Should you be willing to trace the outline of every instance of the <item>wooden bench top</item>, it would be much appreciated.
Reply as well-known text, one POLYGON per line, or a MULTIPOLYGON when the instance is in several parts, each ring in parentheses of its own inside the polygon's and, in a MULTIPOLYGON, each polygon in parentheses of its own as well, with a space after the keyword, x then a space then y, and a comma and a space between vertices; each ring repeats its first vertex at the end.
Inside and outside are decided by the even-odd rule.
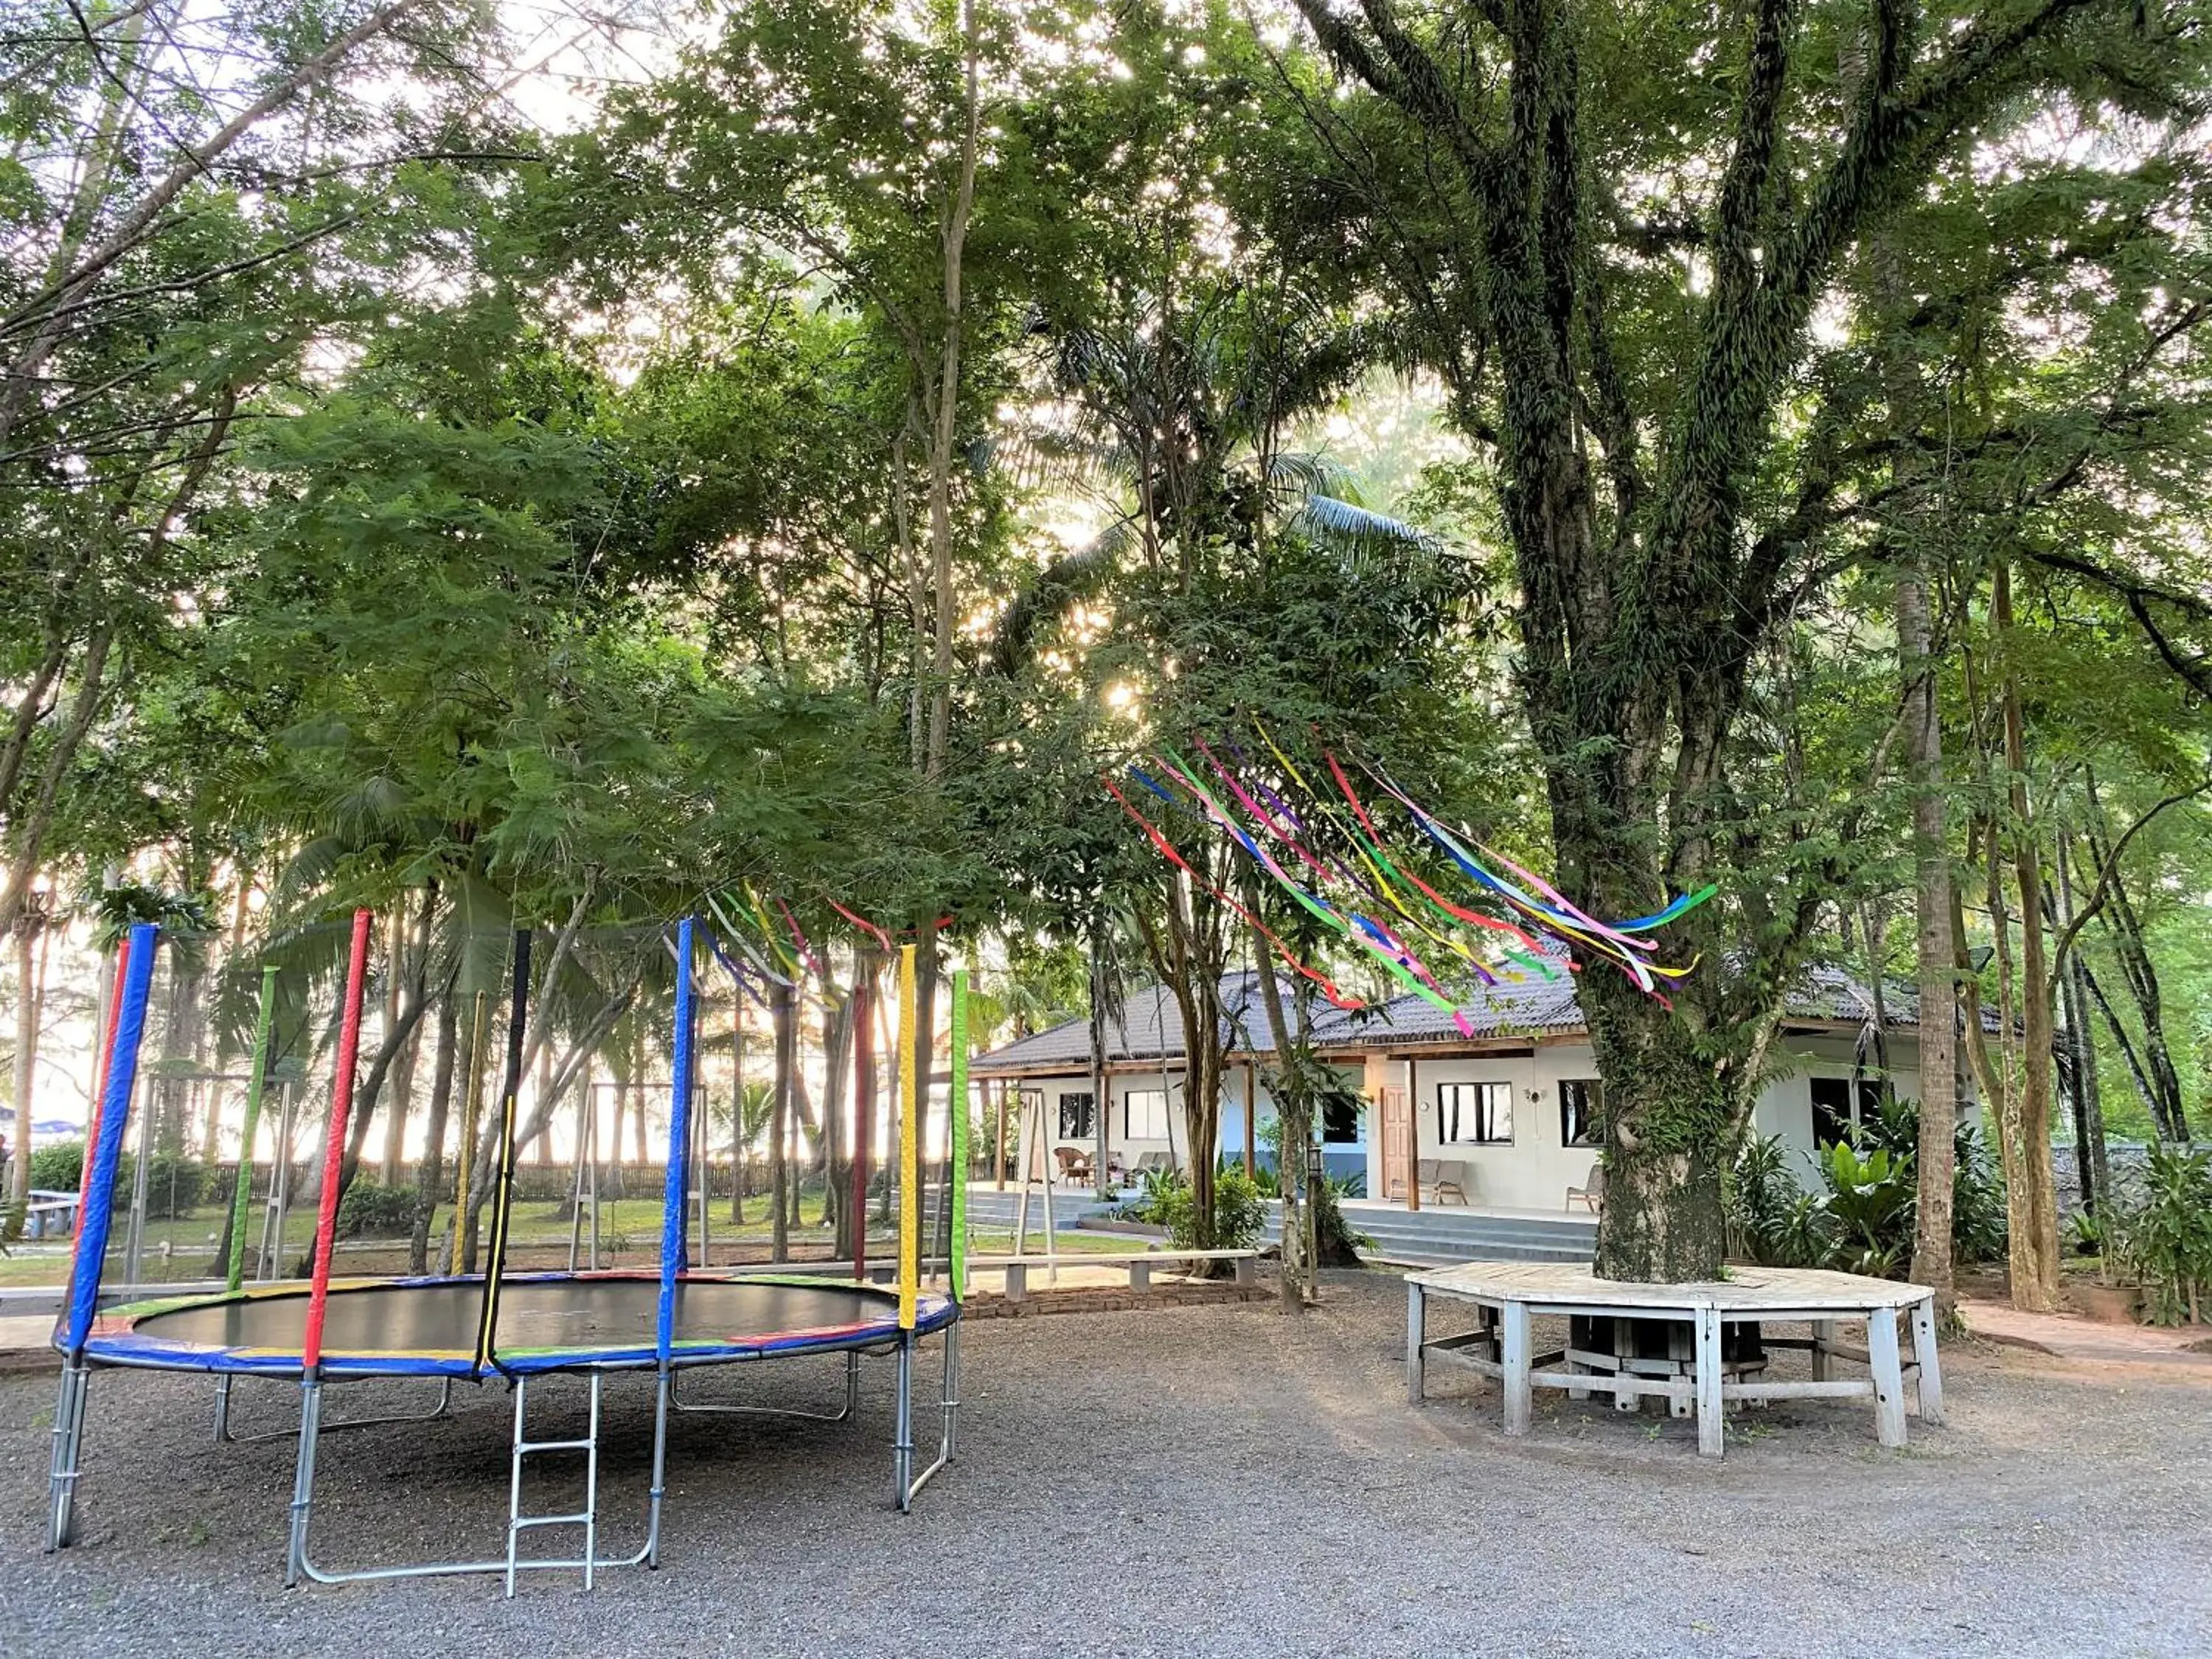
POLYGON ((1688 1312, 1711 1306, 1727 1313, 1768 1309, 1832 1309, 1842 1311, 1911 1306, 1933 1294, 1927 1287, 1825 1269, 1745 1267, 1733 1269, 1726 1280, 1667 1285, 1601 1279, 1587 1263, 1472 1262, 1410 1274, 1407 1282, 1443 1295, 1559 1306, 1584 1306, 1688 1312))

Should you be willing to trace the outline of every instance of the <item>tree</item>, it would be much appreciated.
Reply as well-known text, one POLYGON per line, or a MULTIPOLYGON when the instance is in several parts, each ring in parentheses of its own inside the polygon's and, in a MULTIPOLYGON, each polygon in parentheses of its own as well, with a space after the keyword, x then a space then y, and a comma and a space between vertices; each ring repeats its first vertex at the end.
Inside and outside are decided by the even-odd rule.
POLYGON ((1585 902, 1625 915, 1711 876, 1735 874, 1731 900, 1673 931, 1675 949, 1727 959, 1729 972, 1701 975, 1670 1014, 1615 976, 1584 975, 1580 993, 1606 1087, 1607 1208, 1601 1224, 1599 1271, 1627 1279, 1699 1279, 1720 1269, 1722 1170, 1750 1109, 1759 1058, 1819 907, 1773 882, 1772 854, 1733 787, 1731 740, 1756 690, 1761 654, 1797 595, 1824 579, 1804 558, 1814 533, 1867 505, 1838 493, 1829 448, 1856 403, 1807 375, 1815 312, 1836 295, 1860 240, 1936 182, 1970 175, 1972 152, 2062 96, 2148 110, 2171 136, 2203 67, 2195 48, 2135 28, 2130 9, 2083 0, 1996 1, 1930 17, 1908 9, 1765 3, 1717 36, 1702 15, 1654 19, 1605 7, 1510 3, 1422 15, 1375 0, 1348 14, 1323 0, 1297 2, 1328 63, 1365 95, 1345 105, 1294 61, 1281 74, 1338 161, 1335 179, 1431 365, 1447 380, 1461 428, 1493 457, 1518 582, 1521 698, 1542 759, 1560 875, 1585 902), (1717 51, 1731 72, 1717 77, 1694 67, 1717 51))

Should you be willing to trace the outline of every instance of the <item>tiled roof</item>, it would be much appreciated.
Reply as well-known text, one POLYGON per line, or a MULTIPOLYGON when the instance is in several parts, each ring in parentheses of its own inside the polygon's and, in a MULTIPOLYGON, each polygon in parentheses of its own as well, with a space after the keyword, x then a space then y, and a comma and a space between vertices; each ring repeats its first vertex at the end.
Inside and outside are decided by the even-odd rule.
MULTIPOLYGON (((1524 981, 1474 989, 1459 1010, 1478 1038, 1554 1036, 1583 1029, 1572 981, 1564 975, 1555 979, 1524 981)), ((1315 1044, 1323 1050, 1383 1047, 1394 1048, 1466 1040, 1451 1015, 1409 994, 1356 1012, 1317 1008, 1312 1019, 1315 1044)), ((1180 1058, 1184 1049, 1182 1021, 1174 997, 1159 985, 1149 985, 1129 993, 1121 1022, 1108 1022, 1106 1048, 1109 1062, 1180 1058)), ((1077 1018, 977 1056, 971 1069, 981 1075, 1086 1070, 1090 1061, 1086 1022, 1077 1018)), ((1823 966, 1808 969, 1784 1004, 1784 1018, 1858 1024, 1871 1018, 1873 1000, 1868 987, 1837 969, 1823 966)), ((1224 976, 1221 988, 1227 1046, 1240 1053, 1269 1054, 1273 1048, 1255 973, 1240 972, 1224 976)), ((1884 987, 1884 1012, 1892 1028, 1918 1026, 1917 994, 1911 983, 1892 980, 1884 987)), ((1278 978, 1286 1005, 1294 994, 1291 984, 1278 978)), ((1985 1011, 1985 1024, 1996 1030, 1995 1015, 1985 1011)))
MULTIPOLYGON (((1110 1062, 1181 1057, 1184 1049, 1184 1034, 1178 1005, 1164 986, 1156 983, 1130 991, 1124 999, 1122 1020, 1107 1022, 1106 1055, 1110 1062)), ((970 1069, 981 1073, 1009 1073, 1054 1068, 1085 1071, 1090 1063, 1087 1021, 1079 1018, 1026 1036, 977 1058, 970 1069)), ((1226 1045, 1240 1052, 1272 1052, 1273 1046, 1256 974, 1241 971, 1224 975, 1220 985, 1226 1045)), ((1286 1005, 1293 994, 1288 984, 1278 979, 1286 1005)))

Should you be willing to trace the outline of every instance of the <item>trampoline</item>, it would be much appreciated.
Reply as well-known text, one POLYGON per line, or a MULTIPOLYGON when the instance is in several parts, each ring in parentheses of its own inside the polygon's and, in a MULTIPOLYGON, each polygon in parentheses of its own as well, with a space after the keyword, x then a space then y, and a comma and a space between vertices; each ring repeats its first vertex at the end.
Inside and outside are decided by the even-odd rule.
MULTIPOLYGON (((68 1301, 53 1339, 64 1358, 52 1437, 48 1549, 72 1542, 91 1376, 102 1367, 205 1373, 216 1378, 216 1439, 228 1440, 231 1386, 241 1377, 295 1383, 300 1402, 284 1581, 333 1583, 473 1573, 502 1574, 510 1596, 522 1571, 578 1571, 587 1589, 602 1567, 659 1565, 672 1413, 738 1413, 836 1423, 858 1416, 861 1357, 885 1353, 895 1360, 891 1499, 900 1511, 955 1455, 959 1320, 965 1279, 965 1113, 952 1113, 943 1193, 951 1224, 945 1292, 923 1287, 919 1039, 900 1043, 896 1273, 868 1263, 866 1227, 855 1229, 851 1264, 819 1275, 790 1268, 710 1271, 688 1237, 695 1030, 695 919, 677 925, 673 1075, 659 1266, 651 1271, 507 1272, 505 1266, 514 1194, 516 1096, 522 1073, 531 933, 518 930, 484 1273, 431 1277, 336 1279, 331 1271, 372 919, 366 909, 356 914, 309 1279, 241 1287, 235 1267, 226 1291, 99 1306, 114 1183, 144 1030, 158 928, 135 926, 118 961, 117 996, 89 1138, 91 1150, 68 1301), (324 1430, 426 1421, 446 1412, 455 1381, 507 1382, 514 1398, 504 1556, 331 1571, 311 1557, 319 1438, 324 1430), (651 1474, 642 1542, 628 1553, 603 1553, 599 1533, 603 1390, 611 1380, 641 1373, 653 1379, 651 1474), (739 1403, 685 1403, 676 1393, 678 1373, 808 1354, 843 1356, 844 1407, 833 1413, 739 1403), (324 1423, 325 1389, 376 1378, 428 1379, 441 1385, 434 1411, 324 1423), (935 1334, 942 1346, 941 1432, 934 1461, 915 1468, 914 1366, 922 1340, 935 1334), (550 1514, 523 1510, 525 1461, 549 1454, 582 1462, 580 1504, 550 1514), (532 1393, 565 1374, 586 1391, 583 1431, 531 1430, 532 1393), (539 1528, 577 1528, 581 1547, 555 1559, 525 1555, 521 1540, 539 1528)), ((952 1099, 964 1098, 966 973, 953 974, 951 1001, 952 1099)), ((917 1030, 916 946, 899 948, 901 1032, 917 1030)), ((859 1116, 849 1203, 863 1217, 867 1208, 866 1115, 859 1116)))
MULTIPOLYGON (((890 1348, 902 1340, 897 1291, 869 1285, 768 1274, 689 1273, 675 1282, 671 1367, 682 1368, 808 1353, 890 1348)), ((298 1378, 302 1376, 311 1290, 305 1285, 259 1287, 227 1294, 160 1299, 122 1305, 96 1317, 84 1348, 87 1360, 104 1365, 298 1378)), ((494 1348, 497 1373, 514 1377, 565 1371, 653 1370, 659 1364, 656 1328, 662 1282, 658 1273, 549 1273, 508 1275, 501 1290, 494 1348)), ((320 1365, 325 1376, 472 1377, 482 1374, 476 1348, 484 1280, 475 1276, 337 1281, 329 1285, 320 1365)), ((958 1314, 949 1295, 919 1295, 913 1332, 918 1336, 945 1328, 958 1314)))

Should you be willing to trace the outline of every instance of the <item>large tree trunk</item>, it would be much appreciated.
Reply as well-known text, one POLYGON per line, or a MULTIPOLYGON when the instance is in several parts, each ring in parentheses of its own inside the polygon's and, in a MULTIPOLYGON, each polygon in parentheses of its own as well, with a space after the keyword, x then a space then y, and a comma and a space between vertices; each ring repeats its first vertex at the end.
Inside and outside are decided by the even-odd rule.
POLYGON ((434 1068, 425 1127, 426 1143, 416 1172, 416 1200, 410 1249, 410 1272, 419 1274, 428 1272, 431 1224, 444 1186, 443 1148, 456 1066, 459 1022, 457 1004, 450 982, 440 997, 434 1049, 434 1068))
POLYGON ((27 918, 18 926, 17 1042, 15 1060, 15 1132, 7 1197, 9 1206, 18 1208, 28 1201, 37 1057, 45 990, 45 961, 48 933, 43 916, 35 926, 27 918))
MULTIPOLYGON (((1280 1302, 1286 1311, 1299 1311, 1316 1296, 1316 1266, 1310 1249, 1305 1212, 1304 1151, 1312 1137, 1312 1114, 1302 1054, 1294 1042, 1278 983, 1271 969, 1272 951, 1256 927, 1250 929, 1253 959, 1257 964, 1262 1006, 1277 1059, 1274 1078, 1274 1098, 1279 1128, 1277 1183, 1281 1211, 1280 1302)), ((1256 1112, 1256 1101, 1247 1099, 1247 1115, 1256 1112)), ((1254 893, 1254 883, 1247 882, 1248 908, 1254 893)))
POLYGON ((2019 1169, 2026 1189, 2010 1193, 2014 1261, 2032 1258, 2031 1284, 2023 1286, 2015 1270, 2013 1297, 2015 1307, 2041 1310, 2056 1305, 2059 1287, 2059 1262, 2051 1143, 2053 1109, 2053 978, 2047 968, 2040 848, 2027 786, 2024 720, 2018 677, 2011 660, 2013 619, 2008 567, 2000 562, 1995 575, 1994 618, 2007 648, 2002 699, 2014 871, 2021 908, 2021 949, 2022 1082, 2018 1130, 2021 1139, 2019 1169))
POLYGON ((1605 1200, 1600 1216, 1595 1270, 1601 1278, 1644 1282, 1705 1281, 1718 1279, 1726 1251, 1721 1182, 1730 1148, 1748 1108, 1735 1067, 1719 1068, 1698 1049, 1687 1023, 1666 1015, 1631 983, 1600 966, 1578 975, 1578 989, 1602 1083, 1605 1200))
POLYGON ((775 1050, 774 1092, 771 1109, 769 1156, 771 1221, 770 1260, 780 1262, 788 1260, 789 1231, 787 1135, 791 1115, 796 1023, 792 988, 778 983, 771 991, 775 1050))
POLYGON ((1915 880, 1916 964, 1919 1015, 1917 1190, 1911 1278, 1936 1291, 1939 1309, 1948 1316, 1954 1299, 1953 1224, 1957 1077, 1955 948, 1951 929, 1952 874, 1948 837, 1940 712, 1926 590, 1922 569, 1916 564, 1900 572, 1894 588, 1905 745, 1909 762, 1915 880))
POLYGON ((1086 1028, 1090 1086, 1096 1115, 1097 1146, 1094 1173, 1099 1196, 1106 1196, 1109 1182, 1107 1168, 1109 1149, 1111 1091, 1109 1073, 1106 1030, 1110 1005, 1118 1000, 1109 981, 1109 967, 1105 935, 1106 921, 1095 917, 1089 929, 1088 975, 1089 1005, 1086 1028))

